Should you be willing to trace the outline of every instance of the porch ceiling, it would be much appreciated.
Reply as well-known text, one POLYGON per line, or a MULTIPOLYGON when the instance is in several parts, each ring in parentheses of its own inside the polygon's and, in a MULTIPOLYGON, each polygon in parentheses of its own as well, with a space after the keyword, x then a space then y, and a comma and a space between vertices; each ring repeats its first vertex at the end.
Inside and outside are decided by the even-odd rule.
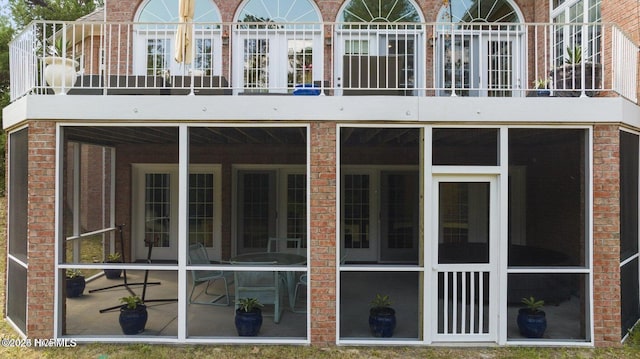
MULTIPOLYGON (((282 128, 264 127, 193 127, 189 133, 192 145, 227 144, 306 144, 305 128, 301 127, 282 128)), ((120 127, 92 126, 65 127, 66 140, 113 146, 120 144, 169 144, 178 142, 178 129, 174 127, 136 127, 124 126, 120 127)))
MULTIPOLYGON (((189 133, 191 144, 196 145, 227 144, 281 144, 298 145, 306 143, 306 132, 304 127, 192 127, 189 133)), ((64 129, 66 140, 110 146, 122 144, 165 144, 178 143, 178 131, 177 127, 85 126, 71 126, 64 129)), ((344 128, 341 137, 342 143, 348 145, 379 145, 410 146, 417 145, 421 132, 414 128, 344 128)))

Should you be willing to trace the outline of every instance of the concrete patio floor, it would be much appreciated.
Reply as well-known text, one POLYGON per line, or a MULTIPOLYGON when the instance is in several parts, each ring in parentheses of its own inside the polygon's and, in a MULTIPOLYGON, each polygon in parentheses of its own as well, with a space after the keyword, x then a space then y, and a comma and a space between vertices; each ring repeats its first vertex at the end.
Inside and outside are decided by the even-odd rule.
MULTIPOLYGON (((119 298, 130 295, 129 291, 123 286, 110 289, 95 291, 97 289, 124 283, 123 278, 110 280, 103 276, 88 282, 83 296, 76 298, 66 298, 66 335, 95 335, 112 336, 123 335, 118 322, 119 308, 100 313, 100 310, 120 305, 119 298)), ((143 335, 175 337, 178 332, 178 302, 174 300, 177 296, 177 273, 168 271, 150 271, 148 283, 160 282, 159 285, 149 284, 144 294, 149 316, 143 335)), ((192 337, 237 337, 234 320, 233 296, 229 306, 218 306, 198 304, 187 304, 187 336, 192 337)), ((284 311, 279 324, 273 323, 273 306, 265 305, 263 324, 259 335, 264 337, 305 338, 307 334, 306 323, 306 314, 291 312, 285 295, 283 298, 284 311)), ((144 282, 144 271, 129 271, 127 273, 127 281, 131 290, 141 298, 143 293, 143 285, 131 285, 144 282)), ((211 292, 222 292, 222 281, 217 281, 211 292)), ((303 292, 298 301, 298 307, 305 307, 303 292)), ((202 294, 196 299, 207 300, 207 294, 202 294)), ((191 290, 190 277, 187 288, 187 296, 191 290)), ((196 289, 196 294, 204 290, 204 285, 196 289)), ((230 285, 230 294, 234 288, 230 285)))
MULTIPOLYGON (((415 272, 343 272, 341 276, 340 335, 341 339, 372 339, 368 326, 369 301, 378 293, 389 294, 396 312, 398 324, 393 339, 420 340, 420 319, 419 274, 415 272)), ((123 336, 118 322, 120 298, 130 294, 123 286, 97 291, 95 289, 122 284, 124 279, 109 280, 102 276, 87 283, 84 295, 78 298, 66 298, 66 329, 65 334, 71 336, 123 336), (100 309, 115 307, 115 309, 100 314, 100 309)), ((139 335, 163 337, 176 337, 178 333, 178 302, 174 300, 177 296, 177 273, 169 271, 149 271, 149 283, 157 282, 161 284, 149 284, 144 294, 149 314, 149 318, 144 332, 139 335)), ((237 338, 234 322, 233 297, 230 306, 217 306, 198 304, 186 304, 188 338, 227 337, 237 338)), ((306 339, 307 332, 306 313, 297 312, 306 307, 306 293, 303 289, 296 303, 296 312, 292 312, 285 294, 282 301, 284 309, 280 323, 273 323, 273 306, 265 306, 263 323, 259 337, 306 339)), ((544 307, 549 323, 544 339, 568 339, 583 340, 584 336, 581 321, 579 298, 573 297, 563 303, 544 307)), ((524 340, 517 330, 516 319, 518 306, 508 306, 507 311, 507 337, 511 340, 524 340)), ((134 293, 142 297, 144 286, 131 284, 144 282, 144 271, 129 271, 126 276, 134 293)), ((222 282, 218 280, 212 292, 222 291, 222 282)), ((191 282, 188 276, 187 295, 191 292, 191 282)), ((197 300, 207 299, 206 294, 201 294, 197 300)), ((205 287, 201 286, 195 293, 200 293, 205 287)), ((234 293, 232 284, 229 293, 234 293)))

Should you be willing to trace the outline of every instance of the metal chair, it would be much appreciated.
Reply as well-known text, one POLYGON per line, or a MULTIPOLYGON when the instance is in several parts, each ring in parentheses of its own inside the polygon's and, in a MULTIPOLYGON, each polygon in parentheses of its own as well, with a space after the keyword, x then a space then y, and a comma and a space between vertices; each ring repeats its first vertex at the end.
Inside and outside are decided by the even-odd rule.
MULTIPOLYGON (((227 306, 230 304, 228 284, 233 283, 232 274, 219 270, 191 270, 192 284, 192 289, 189 298, 189 304, 202 304, 223 306, 227 306), (195 301, 193 297, 196 287, 205 283, 207 284, 206 288, 196 298, 203 293, 214 297, 211 301, 195 301), (218 280, 223 280, 225 292, 224 294, 210 293, 208 291, 209 286, 215 283, 218 280), (221 302, 222 298, 226 298, 226 301, 221 302)), ((211 264, 207 254, 206 249, 200 242, 189 246, 188 257, 189 265, 211 264)))
MULTIPOLYGON (((257 298, 261 304, 274 304, 274 322, 279 323, 282 310, 281 302, 282 292, 281 287, 282 279, 277 271, 234 271, 235 291, 235 298, 257 298)), ((275 265, 277 262, 232 262, 230 264, 244 266, 266 266, 275 265)), ((236 302, 236 310, 239 305, 236 302)))
POLYGON ((299 287, 308 285, 308 278, 307 274, 302 274, 299 278, 297 283, 296 284, 294 292, 294 300, 292 304, 291 302, 291 310, 296 313, 306 313, 306 309, 302 310, 295 310, 295 303, 297 302, 298 294, 299 287))
POLYGON ((268 240, 267 252, 289 252, 289 249, 294 249, 296 254, 300 254, 301 248, 301 238, 284 238, 270 237, 268 240))

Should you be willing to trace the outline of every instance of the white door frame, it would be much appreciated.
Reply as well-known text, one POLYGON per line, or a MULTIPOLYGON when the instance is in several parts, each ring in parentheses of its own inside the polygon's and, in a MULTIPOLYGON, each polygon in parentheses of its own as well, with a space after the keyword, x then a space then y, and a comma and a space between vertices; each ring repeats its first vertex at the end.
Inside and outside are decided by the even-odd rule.
POLYGON ((323 77, 323 55, 322 32, 320 29, 298 30, 293 29, 287 30, 255 29, 237 29, 234 33, 232 48, 233 48, 233 81, 234 95, 245 91, 246 85, 244 81, 244 70, 245 40, 263 40, 268 42, 268 50, 266 54, 268 58, 268 64, 267 68, 268 76, 267 88, 251 88, 248 90, 257 89, 262 89, 271 93, 286 93, 289 91, 287 82, 288 68, 288 44, 289 40, 311 41, 312 45, 312 79, 320 81, 323 77))
MULTIPOLYGON (((498 342, 498 297, 499 290, 498 279, 498 256, 499 250, 498 175, 477 175, 433 175, 432 184, 431 253, 432 269, 432 286, 436 290, 428 291, 431 304, 431 342, 453 342, 457 341, 470 342, 498 342), (439 236, 439 185, 443 182, 489 183, 489 189, 489 253, 488 263, 470 263, 438 264, 439 236), (463 324, 455 330, 468 332, 462 333, 438 333, 438 324, 440 316, 438 303, 439 273, 480 273, 488 273, 489 284, 488 303, 488 333, 479 332, 474 333, 463 324)), ((474 306, 462 306, 458 308, 458 304, 454 303, 452 308, 453 320, 456 320, 456 315, 461 315, 462 317, 473 316, 474 306)), ((465 293, 471 296, 476 295, 483 297, 484 293, 465 293)), ((457 282, 453 281, 451 285, 453 291, 457 290, 452 286, 457 282)), ((467 286, 462 282, 462 291, 467 286)), ((447 295, 448 291, 446 287, 443 292, 447 295)), ((483 280, 478 276, 478 282, 483 280)), ((462 296, 466 296, 463 291, 462 296)))
MULTIPOLYGON (((524 61, 526 48, 525 39, 526 31, 488 31, 448 30, 438 30, 437 37, 436 64, 437 62, 436 81, 439 95, 441 96, 451 88, 444 88, 444 72, 450 69, 442 67, 451 65, 445 65, 445 38, 455 41, 450 45, 453 50, 452 55, 457 58, 460 56, 469 62, 469 89, 463 89, 456 86, 455 90, 457 96, 459 91, 468 91, 470 97, 487 96, 489 91, 497 91, 501 89, 489 87, 489 76, 490 66, 489 47, 492 42, 505 41, 511 43, 511 85, 506 91, 511 91, 511 97, 522 97, 525 93, 519 90, 527 87, 526 73, 524 61), (464 48, 464 41, 469 41, 468 48, 464 48), (463 47, 454 46, 462 40, 463 47)), ((458 73, 451 73, 458 79, 458 73)))
MULTIPOLYGON (((167 173, 170 177, 169 189, 170 193, 170 247, 153 247, 151 259, 160 260, 178 260, 178 241, 180 240, 178 228, 178 193, 179 186, 178 179, 178 164, 132 164, 132 226, 131 230, 132 246, 132 260, 146 260, 148 249, 144 242, 145 225, 143 224, 145 220, 145 173, 167 173)), ((189 165, 189 173, 212 173, 214 190, 213 247, 206 247, 211 260, 221 260, 221 254, 221 170, 219 165, 189 165)), ((184 217, 189 215, 185 212, 184 217)), ((188 241, 188 237, 183 240, 188 241)))

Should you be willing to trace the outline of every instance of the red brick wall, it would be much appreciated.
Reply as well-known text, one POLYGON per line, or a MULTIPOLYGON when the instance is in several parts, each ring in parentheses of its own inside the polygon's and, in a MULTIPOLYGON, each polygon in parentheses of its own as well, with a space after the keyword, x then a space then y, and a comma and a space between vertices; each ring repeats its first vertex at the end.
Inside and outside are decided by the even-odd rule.
MULTIPOLYGON (((126 69, 131 72, 131 59, 132 53, 125 51, 127 47, 122 44, 122 39, 130 39, 129 28, 123 27, 119 34, 114 33, 113 48, 109 53, 111 57, 111 72, 115 74, 126 69), (120 48, 120 53, 115 49, 120 48)), ((107 21, 114 22, 133 22, 142 0, 131 0, 127 1, 107 1, 107 21)), ((526 0, 518 0, 517 2, 526 22, 539 22, 547 20, 549 12, 547 0, 540 1, 526 0)), ((315 0, 316 5, 320 12, 322 21, 331 23, 336 21, 339 12, 346 0, 315 0)), ((425 21, 429 23, 435 22, 443 3, 442 0, 415 0, 425 21)), ((232 22, 244 0, 214 0, 219 11, 223 22, 232 22)), ((331 79, 332 66, 331 62, 334 43, 324 47, 324 56, 325 70, 324 77, 325 81, 331 79)), ((223 45, 223 54, 222 75, 229 79, 231 75, 227 72, 230 67, 228 61, 229 57, 230 45, 223 45)), ((428 70, 426 81, 426 86, 433 86, 432 75, 428 70)), ((426 62, 427 68, 431 68, 433 60, 432 56, 427 56, 426 62)), ((325 31, 325 36, 331 36, 331 26, 326 26, 325 31)), ((427 37, 433 37, 432 27, 427 27, 427 37)), ((130 41, 129 46, 133 45, 130 41)))
POLYGON ((29 265, 27 277, 27 334, 29 338, 51 338, 53 334, 54 293, 55 225, 55 180, 56 137, 54 122, 40 121, 33 121, 29 125, 28 176, 29 180, 28 199, 28 259, 29 265))
POLYGON ((620 345, 621 336, 620 329, 621 322, 620 305, 620 254, 619 242, 620 238, 619 171, 619 129, 617 125, 598 125, 594 127, 593 190, 593 248, 594 316, 593 320, 594 330, 594 341, 596 346, 615 346, 620 345))
POLYGON ((336 124, 331 122, 316 122, 311 125, 310 134, 311 149, 310 180, 310 219, 311 223, 310 236, 311 267, 310 272, 311 308, 311 341, 316 345, 330 345, 335 344, 336 336, 336 217, 337 210, 336 197, 336 124))

